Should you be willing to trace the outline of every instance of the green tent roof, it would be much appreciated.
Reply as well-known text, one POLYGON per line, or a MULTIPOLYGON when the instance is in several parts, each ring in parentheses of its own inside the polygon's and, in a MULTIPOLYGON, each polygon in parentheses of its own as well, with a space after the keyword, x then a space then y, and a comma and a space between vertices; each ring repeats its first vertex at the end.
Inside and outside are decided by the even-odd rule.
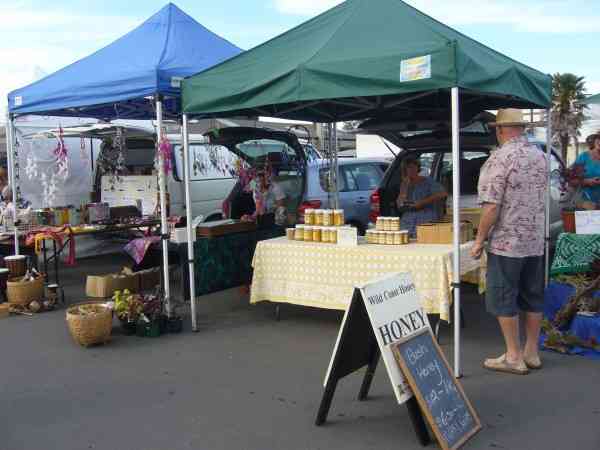
POLYGON ((600 104, 600 94, 597 94, 586 98, 583 102, 585 104, 600 104))
POLYGON ((187 114, 205 116, 258 115, 323 122, 340 121, 365 118, 410 109, 415 111, 449 109, 449 87, 463 87, 462 103, 473 110, 493 109, 501 107, 544 108, 551 104, 551 77, 513 60, 465 36, 398 0, 348 0, 338 6, 259 46, 206 71, 184 80, 182 92, 183 109, 187 114))

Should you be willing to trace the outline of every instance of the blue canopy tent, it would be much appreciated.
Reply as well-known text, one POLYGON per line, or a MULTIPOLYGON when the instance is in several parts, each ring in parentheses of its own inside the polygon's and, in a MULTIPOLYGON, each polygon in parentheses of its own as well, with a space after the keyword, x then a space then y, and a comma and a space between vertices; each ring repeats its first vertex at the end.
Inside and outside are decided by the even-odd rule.
MULTIPOLYGON (((204 27, 173 4, 169 3, 141 25, 102 49, 32 84, 9 93, 7 131, 10 185, 15 186, 14 173, 14 120, 16 116, 28 114, 85 117, 107 120, 120 119, 157 119, 157 141, 161 140, 163 129, 162 124, 163 118, 177 118, 181 113, 180 84, 183 78, 207 69, 241 52, 239 48, 204 27)), ((163 157, 159 153, 159 180, 162 230, 164 285, 167 307, 170 313, 170 298, 167 243, 166 188, 163 157)), ((192 260, 193 246, 191 236, 191 205, 189 195, 189 155, 184 155, 185 162, 186 206, 188 217, 188 249, 192 260)), ((196 329, 194 277, 190 275, 190 288, 193 328, 196 329)), ((19 252, 17 231, 15 229, 15 253, 19 252)), ((13 201, 16 205, 17 188, 13 188, 13 201)), ((194 273, 193 263, 190 261, 190 274, 194 273)))

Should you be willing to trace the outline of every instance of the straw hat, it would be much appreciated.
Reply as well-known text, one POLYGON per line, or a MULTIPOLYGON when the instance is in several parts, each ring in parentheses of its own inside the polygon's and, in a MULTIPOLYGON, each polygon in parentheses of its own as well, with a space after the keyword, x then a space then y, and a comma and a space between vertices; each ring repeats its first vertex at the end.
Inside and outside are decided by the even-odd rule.
POLYGON ((511 108, 506 109, 500 109, 497 114, 495 122, 490 122, 488 125, 492 127, 501 126, 522 126, 522 127, 533 124, 524 120, 523 117, 523 112, 519 109, 511 108))

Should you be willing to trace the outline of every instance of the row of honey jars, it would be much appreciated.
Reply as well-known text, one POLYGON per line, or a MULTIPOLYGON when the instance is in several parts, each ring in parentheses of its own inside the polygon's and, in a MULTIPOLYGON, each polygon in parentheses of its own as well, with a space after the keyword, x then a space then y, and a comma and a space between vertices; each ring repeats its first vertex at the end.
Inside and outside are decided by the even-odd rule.
POLYGON ((378 217, 376 224, 376 231, 401 231, 400 226, 400 217, 378 217))
POLYGON ((296 228, 288 228, 286 232, 288 239, 293 240, 311 242, 333 243, 337 243, 337 227, 326 227, 302 225, 297 225, 296 228))
POLYGON ((344 210, 340 209, 330 210, 332 209, 306 209, 304 213, 304 224, 310 226, 341 226, 345 224, 344 210))
POLYGON ((404 245, 409 244, 410 240, 408 231, 386 231, 368 230, 366 234, 367 243, 371 244, 390 245, 404 245))

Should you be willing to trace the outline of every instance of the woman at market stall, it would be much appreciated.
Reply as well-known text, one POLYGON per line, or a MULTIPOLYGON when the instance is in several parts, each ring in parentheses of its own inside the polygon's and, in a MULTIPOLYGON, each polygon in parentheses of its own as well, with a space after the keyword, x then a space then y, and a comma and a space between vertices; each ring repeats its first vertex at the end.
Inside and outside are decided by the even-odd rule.
POLYGON ((272 179, 272 169, 269 167, 257 171, 255 180, 251 184, 252 193, 255 206, 255 212, 251 215, 245 215, 242 220, 256 220, 264 225, 268 225, 275 224, 280 226, 284 226, 286 222, 287 216, 285 205, 286 195, 281 186, 272 179))
POLYGON ((418 158, 410 157, 404 160, 401 172, 402 176, 399 193, 396 199, 396 204, 401 220, 401 228, 409 231, 413 238, 416 234, 416 227, 421 224, 439 220, 442 218, 443 210, 443 202, 448 195, 443 186, 431 178, 420 175, 420 162, 418 158))
POLYGON ((574 166, 582 166, 584 171, 583 180, 580 185, 582 188, 582 199, 586 202, 591 202, 595 203, 597 208, 600 201, 600 133, 595 133, 587 137, 586 142, 590 151, 580 154, 575 161, 574 166))

